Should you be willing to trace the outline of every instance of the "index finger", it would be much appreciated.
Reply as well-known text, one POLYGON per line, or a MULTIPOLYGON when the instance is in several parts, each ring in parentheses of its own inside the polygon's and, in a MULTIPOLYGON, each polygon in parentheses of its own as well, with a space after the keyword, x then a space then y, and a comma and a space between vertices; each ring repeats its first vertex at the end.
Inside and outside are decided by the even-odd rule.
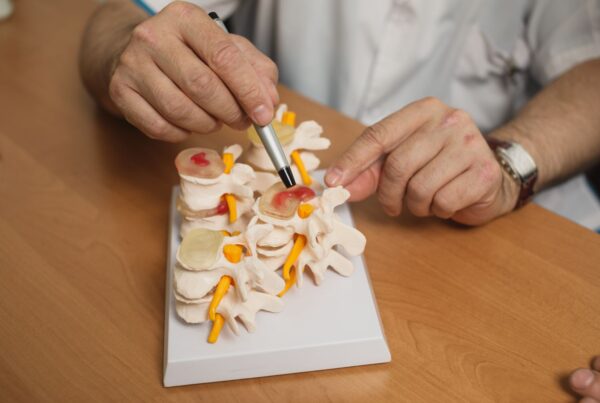
POLYGON ((442 102, 434 98, 425 98, 408 105, 366 129, 351 145, 331 166, 328 170, 325 179, 328 186, 346 185, 351 182, 360 174, 367 169, 378 159, 382 156, 389 153, 413 133, 430 121, 439 119, 446 107, 442 102))
POLYGON ((189 10, 180 20, 184 27, 181 31, 184 40, 201 59, 217 74, 230 90, 242 108, 253 121, 260 125, 265 125, 271 122, 274 112, 274 105, 268 92, 258 74, 228 34, 221 29, 205 12, 198 7, 190 5, 189 10))

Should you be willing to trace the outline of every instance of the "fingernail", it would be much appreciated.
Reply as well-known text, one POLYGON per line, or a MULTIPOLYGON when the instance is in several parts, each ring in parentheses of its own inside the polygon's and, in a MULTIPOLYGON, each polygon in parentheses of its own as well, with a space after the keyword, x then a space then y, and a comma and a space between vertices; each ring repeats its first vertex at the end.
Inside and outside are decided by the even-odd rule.
POLYGON ((580 389, 585 389, 591 385, 594 379, 594 375, 592 371, 588 369, 577 369, 573 374, 571 379, 573 387, 580 389))
POLYGON ((326 175, 325 180, 328 186, 336 186, 342 183, 343 171, 336 167, 333 168, 329 169, 326 175))
POLYGON ((254 109, 252 116, 254 122, 262 126, 267 124, 271 122, 272 118, 272 112, 270 112, 268 108, 263 104, 254 109))

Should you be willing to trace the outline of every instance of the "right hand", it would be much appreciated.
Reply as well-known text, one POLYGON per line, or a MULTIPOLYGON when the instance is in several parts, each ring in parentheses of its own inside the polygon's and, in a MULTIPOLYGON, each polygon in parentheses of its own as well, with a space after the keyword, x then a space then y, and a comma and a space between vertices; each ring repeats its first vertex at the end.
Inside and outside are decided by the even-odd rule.
POLYGON ((173 2, 156 15, 145 20, 134 28, 129 42, 115 63, 109 86, 109 95, 114 104, 127 120, 151 138, 174 142, 183 140, 193 133, 209 133, 218 130, 222 123, 239 130, 247 128, 251 121, 260 125, 265 125, 271 122, 278 99, 276 84, 278 80, 278 71, 275 63, 257 49, 245 38, 225 33, 200 7, 184 2, 173 2))
POLYGON ((576 370, 570 375, 569 380, 570 385, 573 391, 582 396, 582 399, 578 401, 581 403, 596 403, 600 402, 600 356, 596 356, 592 361, 591 369, 587 368, 581 368, 576 370))

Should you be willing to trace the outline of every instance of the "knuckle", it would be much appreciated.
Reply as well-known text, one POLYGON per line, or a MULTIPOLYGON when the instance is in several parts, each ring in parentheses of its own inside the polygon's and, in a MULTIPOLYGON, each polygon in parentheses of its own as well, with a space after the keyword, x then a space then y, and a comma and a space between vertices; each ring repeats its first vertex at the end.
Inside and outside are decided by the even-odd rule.
POLYGON ((172 13, 180 17, 186 17, 196 11, 196 7, 190 3, 185 1, 181 1, 177 0, 170 3, 165 7, 164 11, 168 13, 172 13))
POLYGON ((137 59, 134 52, 127 48, 121 54, 118 59, 117 67, 118 66, 122 66, 131 67, 135 65, 137 59))
POLYGON ((500 180, 502 173, 501 169, 497 161, 493 159, 489 159, 484 161, 480 164, 479 171, 479 176, 484 184, 491 184, 495 183, 500 180))
POLYGON ((230 40, 226 40, 216 44, 213 52, 210 58, 212 64, 217 70, 229 68, 230 66, 235 64, 239 59, 240 52, 236 45, 230 40))
POLYGON ((218 130, 222 127, 222 122, 215 119, 211 119, 209 123, 208 121, 204 131, 200 133, 206 134, 211 133, 212 133, 218 130))
POLYGON ((157 42, 157 37, 154 29, 150 23, 146 22, 142 22, 135 27, 132 32, 132 40, 151 46, 155 46, 157 42))
POLYGON ((374 125, 368 127, 361 136, 362 139, 368 146, 376 148, 378 152, 382 153, 384 150, 384 143, 382 139, 385 137, 385 130, 382 125, 374 125))
POLYGON ((387 186, 383 185, 378 187, 377 192, 377 197, 378 201, 384 209, 385 213, 391 216, 399 215, 400 211, 400 195, 395 194, 395 192, 387 186))
POLYGON ((247 104, 253 105, 261 103, 262 97, 262 91, 260 87, 256 82, 245 87, 240 89, 239 96, 241 101, 247 104))
POLYGON ((173 120, 180 121, 186 118, 191 113, 190 106, 180 100, 172 98, 164 98, 163 105, 164 109, 168 114, 169 118, 173 120))
POLYGON ((169 125, 165 120, 156 118, 150 121, 147 128, 146 133, 150 138, 155 139, 162 139, 168 137, 169 131, 169 125))
POLYGON ((194 74, 190 75, 185 84, 190 92, 196 96, 203 97, 203 98, 212 94, 217 90, 217 78, 211 72, 207 71, 201 71, 194 74))
POLYGON ((224 122, 229 126, 235 129, 240 130, 245 130, 250 126, 251 122, 249 118, 238 109, 230 113, 226 113, 227 118, 224 122))
POLYGON ((440 217, 447 218, 453 215, 456 210, 454 200, 444 193, 438 192, 434 197, 432 204, 432 208, 436 213, 440 217))
POLYGON ((456 122, 461 123, 467 123, 471 121, 471 118, 469 114, 465 111, 461 109, 454 109, 450 115, 456 122))
POLYGON ((265 71, 267 75, 274 83, 278 82, 279 72, 277 65, 271 60, 272 59, 267 58, 265 64, 265 71))
POLYGON ((462 141, 465 146, 475 145, 479 142, 477 140, 483 139, 482 138, 478 133, 474 132, 470 131, 472 132, 466 132, 462 134, 462 141))
POLYGON ((345 167, 356 167, 359 159, 354 147, 347 152, 345 152, 342 156, 339 161, 339 165, 345 167))
POLYGON ((123 98, 126 88, 126 87, 121 81, 121 80, 117 74, 115 74, 109 83, 108 92, 109 92, 109 96, 114 102, 118 104, 123 98))
POLYGON ((420 105, 425 108, 439 108, 444 105, 444 103, 436 97, 432 96, 427 96, 429 97, 422 98, 419 102, 420 105))
POLYGON ((203 134, 209 134, 214 132, 220 128, 220 124, 213 120, 214 121, 206 121, 201 123, 198 127, 193 130, 194 133, 203 134))
POLYGON ((408 209, 414 216, 419 217, 425 217, 429 216, 429 210, 427 209, 430 207, 426 205, 422 202, 417 202, 409 198, 407 198, 406 203, 406 205, 408 209))
POLYGON ((394 154, 391 154, 387 157, 384 169, 384 174, 387 179, 393 181, 394 183, 403 182, 404 177, 406 170, 402 159, 394 154))
POLYGON ((407 188, 407 195, 410 199, 418 202, 428 200, 429 198, 429 190, 425 182, 418 178, 414 178, 409 181, 407 188))

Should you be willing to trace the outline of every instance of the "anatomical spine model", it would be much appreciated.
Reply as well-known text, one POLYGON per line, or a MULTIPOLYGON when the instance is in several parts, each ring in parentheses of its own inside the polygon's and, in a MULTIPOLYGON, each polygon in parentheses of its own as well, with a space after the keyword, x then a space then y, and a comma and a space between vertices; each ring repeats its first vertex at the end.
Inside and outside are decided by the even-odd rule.
MULTIPOLYGON (((350 260, 336 250, 336 246, 342 247, 349 256, 358 256, 364 251, 366 239, 359 231, 341 222, 334 212, 334 208, 344 203, 350 194, 341 187, 324 189, 310 177, 310 172, 319 165, 319 159, 310 151, 329 148, 329 140, 321 137, 322 128, 314 121, 305 122, 294 128, 294 115, 283 106, 279 108, 274 126, 288 156, 293 162, 292 169, 296 178, 300 178, 304 184, 287 190, 271 172, 255 172, 251 166, 236 162, 242 153, 240 145, 228 146, 221 155, 213 150, 202 148, 191 148, 178 153, 175 163, 182 182, 177 207, 182 217, 180 233, 182 240, 177 252, 173 283, 177 314, 186 322, 194 324, 212 321, 212 326, 208 339, 210 343, 216 342, 225 322, 235 335, 239 333, 238 321, 251 333, 255 328, 255 317, 258 311, 279 312, 285 307, 281 297, 295 284, 301 286, 306 268, 311 272, 317 285, 321 283, 328 266, 343 276, 350 276, 354 269, 350 260), (255 192, 262 194, 255 200, 255 192)), ((259 169, 273 171, 270 161, 256 134, 249 133, 252 145, 248 155, 249 162, 259 169)))

